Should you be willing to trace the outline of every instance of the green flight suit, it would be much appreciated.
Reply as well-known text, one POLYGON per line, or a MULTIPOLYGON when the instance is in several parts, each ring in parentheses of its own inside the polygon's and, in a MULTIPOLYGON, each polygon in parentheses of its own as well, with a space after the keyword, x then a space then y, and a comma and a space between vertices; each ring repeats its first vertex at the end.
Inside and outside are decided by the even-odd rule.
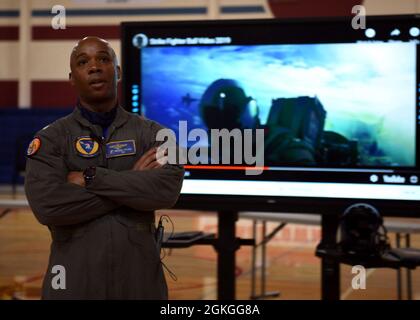
POLYGON ((175 204, 181 190, 184 173, 182 166, 165 164, 162 168, 139 171, 131 170, 138 159, 149 149, 160 144, 155 138, 158 130, 162 128, 159 124, 137 115, 131 114, 118 107, 117 116, 109 128, 107 137, 97 145, 98 149, 95 153, 80 152, 80 139, 89 139, 89 137, 101 137, 102 127, 92 124, 82 116, 79 109, 75 108, 72 114, 58 120, 36 134, 41 143, 39 149, 28 157, 25 184, 25 190, 30 206, 40 223, 49 226, 52 238, 52 243, 48 268, 44 280, 42 294, 42 299, 167 299, 167 288, 159 254, 154 237, 155 223, 155 210, 171 207, 175 204), (85 187, 70 183, 65 180, 69 171, 81 171, 90 166, 97 166, 96 175, 92 183, 85 187), (135 150, 111 157, 107 156, 107 145, 113 142, 135 145, 135 150), (52 268, 57 265, 65 267, 65 289, 56 288, 52 285, 59 273, 52 268))

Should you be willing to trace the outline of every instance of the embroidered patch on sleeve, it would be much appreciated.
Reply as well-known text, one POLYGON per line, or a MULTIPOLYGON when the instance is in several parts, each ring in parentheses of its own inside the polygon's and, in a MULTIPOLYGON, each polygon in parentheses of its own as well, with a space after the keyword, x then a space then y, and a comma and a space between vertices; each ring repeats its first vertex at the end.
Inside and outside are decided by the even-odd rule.
POLYGON ((39 137, 35 137, 30 143, 27 149, 27 153, 26 153, 28 157, 35 155, 40 148, 41 146, 41 141, 39 137))

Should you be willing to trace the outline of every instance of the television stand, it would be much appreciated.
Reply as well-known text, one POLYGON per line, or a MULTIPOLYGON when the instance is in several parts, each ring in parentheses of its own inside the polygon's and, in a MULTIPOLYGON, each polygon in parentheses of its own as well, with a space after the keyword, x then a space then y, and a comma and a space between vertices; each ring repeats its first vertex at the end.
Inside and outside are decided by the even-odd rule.
POLYGON ((217 253, 217 294, 218 300, 235 300, 236 267, 235 260, 236 251, 243 245, 255 246, 255 239, 243 239, 236 237, 235 226, 238 219, 238 211, 218 211, 218 236, 212 233, 204 233, 199 231, 183 232, 176 233, 170 237, 167 234, 163 242, 162 247, 169 248, 185 248, 197 245, 212 245, 217 253))
POLYGON ((255 239, 241 239, 236 237, 235 228, 236 222, 238 219, 238 211, 218 211, 218 236, 214 247, 218 254, 217 261, 217 273, 218 293, 217 295, 219 300, 234 300, 236 296, 235 284, 236 282, 236 263, 235 265, 236 257, 236 252, 240 247, 242 245, 255 245, 255 239))

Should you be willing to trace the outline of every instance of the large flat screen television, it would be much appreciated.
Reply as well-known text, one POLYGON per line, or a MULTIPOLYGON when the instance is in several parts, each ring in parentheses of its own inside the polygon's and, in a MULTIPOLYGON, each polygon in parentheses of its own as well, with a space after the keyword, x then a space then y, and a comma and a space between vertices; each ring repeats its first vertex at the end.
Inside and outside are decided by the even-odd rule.
POLYGON ((365 26, 355 23, 352 17, 279 20, 274 19, 165 22, 127 22, 122 24, 123 105, 128 110, 158 122, 174 132, 180 145, 187 148, 186 174, 178 206, 186 208, 323 212, 341 210, 354 202, 366 202, 376 206, 384 213, 420 215, 420 151, 419 147, 420 109, 420 15, 400 16, 367 16, 365 26), (224 130, 230 135, 227 157, 213 150, 217 139, 211 133, 224 130), (246 140, 250 142, 246 156, 246 140), (244 156, 235 158, 239 150, 244 156))

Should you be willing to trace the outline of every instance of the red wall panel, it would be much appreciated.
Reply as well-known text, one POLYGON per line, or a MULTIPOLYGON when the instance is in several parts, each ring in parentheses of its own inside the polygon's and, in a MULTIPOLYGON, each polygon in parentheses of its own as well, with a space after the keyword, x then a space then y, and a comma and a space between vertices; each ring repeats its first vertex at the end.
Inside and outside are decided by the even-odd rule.
POLYGON ((17 26, 0 26, 0 40, 4 41, 17 40, 19 39, 19 27, 17 26))
POLYGON ((1 80, 0 83, 0 108, 9 107, 13 107, 13 108, 17 107, 18 103, 18 81, 16 80, 1 80))
POLYGON ((32 107, 37 108, 68 108, 74 106, 77 98, 73 88, 68 81, 32 81, 31 86, 31 103, 32 107))
POLYGON ((97 36, 104 39, 108 40, 113 39, 120 39, 120 29, 119 25, 92 26, 83 25, 85 26, 69 26, 65 29, 61 29, 55 30, 50 27, 52 26, 36 26, 32 27, 32 40, 78 40, 83 38, 87 36, 97 36))
POLYGON ((363 0, 287 0, 268 0, 270 8, 274 16, 278 18, 297 17, 313 17, 336 16, 351 16, 352 14, 351 10, 354 5, 362 4, 363 0))
MULTIPOLYGON (((33 108, 66 108, 73 107, 77 101, 77 97, 76 93, 71 85, 69 81, 32 81, 31 86, 31 104, 33 108)), ((121 82, 119 82, 119 98, 121 91, 121 82)))

